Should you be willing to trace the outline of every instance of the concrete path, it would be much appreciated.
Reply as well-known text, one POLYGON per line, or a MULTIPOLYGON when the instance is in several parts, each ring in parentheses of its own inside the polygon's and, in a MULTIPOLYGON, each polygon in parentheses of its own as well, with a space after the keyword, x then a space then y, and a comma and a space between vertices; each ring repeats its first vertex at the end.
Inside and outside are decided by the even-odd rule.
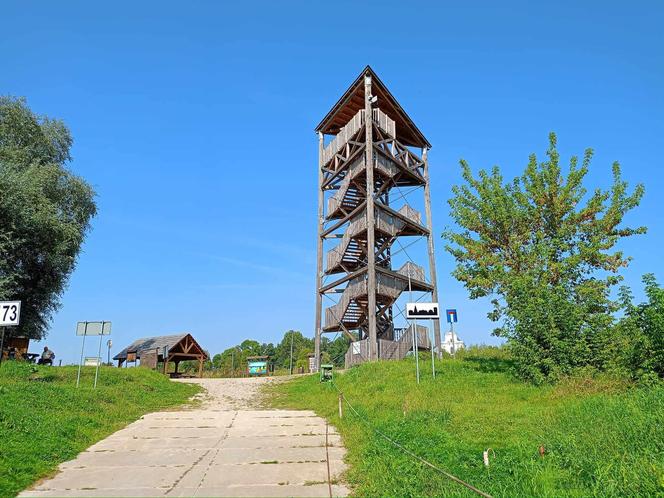
POLYGON ((206 389, 201 407, 189 410, 151 413, 89 448, 73 460, 62 464, 58 474, 23 492, 20 496, 309 496, 346 496, 349 490, 338 481, 342 472, 344 451, 334 428, 310 411, 260 410, 256 403, 258 388, 270 379, 199 379, 188 381, 199 383, 206 389))

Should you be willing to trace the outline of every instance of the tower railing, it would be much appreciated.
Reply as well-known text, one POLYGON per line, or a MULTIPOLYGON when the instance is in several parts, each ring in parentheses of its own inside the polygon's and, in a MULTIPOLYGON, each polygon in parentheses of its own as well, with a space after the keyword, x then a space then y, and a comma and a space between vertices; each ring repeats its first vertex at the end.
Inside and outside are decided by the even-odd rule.
MULTIPOLYGON (((381 273, 377 273, 376 277, 377 289, 376 294, 389 298, 392 302, 398 298, 404 290, 408 288, 408 278, 421 282, 426 282, 424 269, 411 262, 406 262, 397 272, 401 277, 381 273)), ((325 310, 325 326, 326 328, 337 323, 343 322, 344 316, 351 302, 356 299, 367 294, 367 275, 364 274, 351 280, 344 290, 338 303, 330 307, 325 310)))
MULTIPOLYGON (((328 216, 336 214, 339 209, 343 204, 350 187, 352 181, 365 172, 365 161, 364 157, 360 157, 351 163, 343 179, 340 183, 337 192, 328 199, 328 216)), ((399 171, 398 166, 392 161, 376 153, 374 164, 374 171, 379 173, 388 178, 394 177, 399 171)))
POLYGON ((329 251, 327 254, 327 269, 335 268, 342 260, 347 249, 351 239, 366 229, 366 218, 362 213, 353 219, 344 233, 340 243, 329 251))
POLYGON ((397 211, 406 218, 420 225, 422 225, 421 213, 413 208, 407 204, 405 204, 397 211))
MULTIPOLYGON (((350 140, 361 128, 364 124, 365 114, 364 108, 357 112, 345 126, 341 128, 339 132, 323 150, 322 157, 322 166, 324 166, 341 150, 347 145, 350 140)), ((373 109, 372 117, 375 123, 385 132, 392 137, 396 137, 396 127, 395 122, 379 109, 373 109)))
POLYGON ((351 182, 357 175, 364 171, 364 157, 360 157, 354 161, 349 167, 343 179, 339 185, 339 188, 335 194, 328 199, 328 215, 336 212, 341 206, 348 190, 351 182))
MULTIPOLYGON (((383 233, 393 236, 399 236, 407 226, 407 221, 421 226, 421 214, 410 206, 404 205, 397 211, 406 221, 379 208, 375 210, 375 228, 383 233)), ((352 219, 343 235, 339 244, 330 250, 327 254, 327 264, 326 268, 329 270, 337 267, 343 259, 352 238, 366 230, 367 226, 365 213, 360 213, 352 219)))

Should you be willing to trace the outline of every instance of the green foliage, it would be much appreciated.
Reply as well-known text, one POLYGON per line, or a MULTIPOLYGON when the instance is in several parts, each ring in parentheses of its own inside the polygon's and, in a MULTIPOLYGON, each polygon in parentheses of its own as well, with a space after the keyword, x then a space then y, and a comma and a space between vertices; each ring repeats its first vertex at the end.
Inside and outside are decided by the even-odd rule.
POLYGON ((314 350, 301 349, 298 353, 294 365, 297 372, 301 371, 303 372, 307 372, 309 368, 309 355, 313 354, 314 350))
POLYGON ((226 377, 247 375, 247 358, 253 356, 268 356, 273 359, 275 347, 271 344, 261 343, 255 340, 247 339, 240 344, 227 349, 221 353, 214 354, 210 363, 204 366, 204 370, 211 370, 213 375, 226 377))
POLYGON ((610 331, 613 340, 611 353, 608 362, 610 367, 631 376, 644 382, 648 382, 651 378, 664 377, 664 291, 657 282, 653 274, 645 274, 643 280, 647 301, 638 305, 633 305, 631 291, 625 286, 620 289, 620 301, 625 314, 610 331))
MULTIPOLYGON (((288 330, 284 335, 281 341, 276 347, 274 361, 275 367, 288 369, 290 368, 291 348, 291 341, 293 350, 293 369, 297 369, 297 360, 304 352, 308 353, 314 351, 314 340, 309 338, 304 337, 300 331, 288 330)), ((309 368, 308 364, 303 367, 309 368)))
POLYGON ((342 335, 341 335, 330 341, 327 337, 323 337, 321 341, 321 350, 326 357, 322 359, 321 363, 331 363, 336 367, 342 368, 345 364, 345 355, 350 345, 350 343, 348 339, 342 335))
POLYGON ((490 172, 482 170, 476 179, 465 161, 461 161, 465 184, 453 187, 454 197, 450 200, 451 214, 461 231, 447 231, 444 235, 451 243, 446 247, 458 263, 452 275, 465 284, 472 298, 494 296, 493 309, 488 317, 502 323, 493 333, 508 339, 520 375, 536 382, 555 380, 581 366, 598 365, 608 339, 605 333, 612 321, 611 313, 617 308, 609 298, 610 288, 619 281, 618 270, 628 264, 629 258, 612 249, 621 238, 645 232, 645 228, 626 228, 621 226, 625 213, 638 205, 644 191, 640 184, 629 194, 627 184, 622 180, 618 163, 613 163, 613 184, 607 192, 597 188, 590 196, 582 185, 592 159, 592 150, 586 150, 580 167, 576 157, 572 157, 567 173, 563 174, 556 148, 556 136, 551 134, 547 160, 540 163, 532 154, 524 174, 506 183, 497 166, 490 172))
POLYGON ((73 458, 87 447, 135 420, 145 413, 181 404, 198 391, 198 386, 171 382, 161 374, 142 368, 121 369, 101 367, 97 389, 93 390, 94 367, 84 367, 80 389, 75 389, 77 367, 42 367, 20 362, 3 362, 0 368, 0 496, 13 496, 38 479, 54 471, 58 464, 73 458))
MULTIPOLYGON (((191 375, 198 375, 199 367, 200 365, 198 360, 187 360, 181 362, 178 366, 178 372, 179 372, 191 375)), ((203 371, 208 371, 212 370, 213 366, 213 362, 208 351, 206 350, 207 358, 203 363, 203 371)), ((157 371, 163 371, 163 364, 161 361, 157 368, 157 371)), ((174 371, 174 366, 171 362, 169 365, 168 371, 174 371)))
MULTIPOLYGON (((211 362, 205 364, 204 369, 209 371, 212 376, 241 376, 247 373, 247 356, 269 356, 269 364, 277 376, 290 373, 291 351, 291 340, 292 338, 293 361, 293 371, 297 373, 299 369, 308 370, 309 364, 309 355, 314 353, 314 340, 306 337, 299 331, 289 330, 284 335, 282 339, 276 346, 271 343, 261 343, 250 339, 244 340, 240 345, 235 346, 213 356, 211 362)), ((321 357, 323 363, 332 363, 338 367, 342 367, 345 360, 344 356, 349 346, 349 342, 341 335, 332 340, 327 337, 321 337, 321 357)))
POLYGON ((37 339, 45 335, 51 316, 59 308, 59 299, 74 268, 78 254, 96 211, 93 188, 83 180, 66 169, 65 165, 69 161, 72 138, 68 129, 61 121, 35 115, 27 106, 25 100, 0 96, 0 299, 22 299, 21 325, 15 333, 37 339))
POLYGON ((313 375, 270 386, 276 407, 311 409, 330 420, 342 436, 350 466, 347 476, 355 496, 475 496, 467 490, 403 453, 373 432, 373 427, 427 460, 495 497, 534 496, 550 497, 569 496, 661 496, 664 492, 664 424, 664 383, 640 390, 606 375, 581 375, 563 380, 555 386, 547 384, 539 386, 518 381, 511 374, 513 359, 506 348, 471 348, 458 354, 454 360, 436 362, 437 377, 433 381, 429 370, 424 370, 421 384, 416 386, 413 360, 367 363, 335 376, 335 382, 359 413, 359 418, 345 406, 344 418, 338 419, 338 392, 313 375), (482 451, 492 448, 489 469, 482 464, 482 451), (541 444, 547 449, 543 458, 537 452, 541 444))

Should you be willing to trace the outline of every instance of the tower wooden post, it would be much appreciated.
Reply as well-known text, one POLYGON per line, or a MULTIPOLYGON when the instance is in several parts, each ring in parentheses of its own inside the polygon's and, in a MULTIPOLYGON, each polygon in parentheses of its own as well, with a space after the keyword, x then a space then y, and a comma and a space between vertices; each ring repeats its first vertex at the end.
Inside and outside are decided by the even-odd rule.
POLYGON ((323 269, 323 235, 322 235, 324 219, 324 198, 323 181, 324 177, 323 172, 322 165, 324 145, 324 135, 320 132, 318 133, 319 143, 319 156, 318 179, 318 206, 317 229, 318 234, 317 243, 317 261, 316 284, 316 307, 315 330, 315 356, 314 365, 315 371, 319 371, 320 365, 321 322, 322 302, 322 297, 321 288, 323 269))
MULTIPOLYGON (((429 265, 430 281, 433 287, 432 294, 432 302, 439 302, 437 282, 436 267, 434 249, 433 231, 431 209, 430 183, 428 161, 428 148, 422 148, 422 157, 424 164, 423 172, 425 181, 424 188, 425 216, 429 233, 427 237, 429 265)), ((440 322, 439 320, 433 320, 435 348, 440 359, 442 356, 440 322)))
POLYGON ((365 137, 366 185, 366 212, 367 234, 367 268, 368 316, 369 360, 377 359, 376 307, 376 276, 375 253, 375 243, 374 180, 372 130, 373 124, 371 99, 372 95, 372 81, 370 75, 365 75, 364 82, 365 137))

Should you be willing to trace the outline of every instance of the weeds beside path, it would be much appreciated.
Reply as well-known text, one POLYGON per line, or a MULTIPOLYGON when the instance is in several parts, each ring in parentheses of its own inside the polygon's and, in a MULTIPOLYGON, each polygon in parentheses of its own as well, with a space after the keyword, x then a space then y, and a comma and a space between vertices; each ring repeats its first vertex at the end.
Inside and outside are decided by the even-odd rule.
POLYGON ((514 379, 509 375, 509 361, 495 353, 437 362, 437 379, 431 379, 431 371, 423 369, 422 384, 415 385, 413 361, 371 363, 355 368, 335 377, 335 383, 357 410, 360 418, 347 410, 342 420, 338 416, 338 392, 328 384, 320 384, 315 375, 272 386, 273 402, 276 406, 314 410, 337 426, 348 452, 348 480, 357 496, 472 496, 471 492, 421 464, 373 433, 369 426, 378 429, 422 457, 495 497, 538 496, 663 496, 664 491, 664 386, 636 388, 605 378, 587 378, 570 380, 557 386, 533 386, 514 379), (492 448, 488 469, 482 463, 482 451, 492 448), (544 446, 544 457, 539 454, 539 446, 544 446))
POLYGON ((87 447, 135 420, 145 413, 182 404, 200 390, 197 386, 171 382, 161 374, 142 368, 121 369, 106 367, 101 369, 97 390, 92 389, 93 367, 84 368, 80 389, 75 388, 77 367, 42 367, 16 362, 4 362, 0 367, 0 496, 13 496, 38 479, 52 473, 60 463, 71 459, 87 447))

